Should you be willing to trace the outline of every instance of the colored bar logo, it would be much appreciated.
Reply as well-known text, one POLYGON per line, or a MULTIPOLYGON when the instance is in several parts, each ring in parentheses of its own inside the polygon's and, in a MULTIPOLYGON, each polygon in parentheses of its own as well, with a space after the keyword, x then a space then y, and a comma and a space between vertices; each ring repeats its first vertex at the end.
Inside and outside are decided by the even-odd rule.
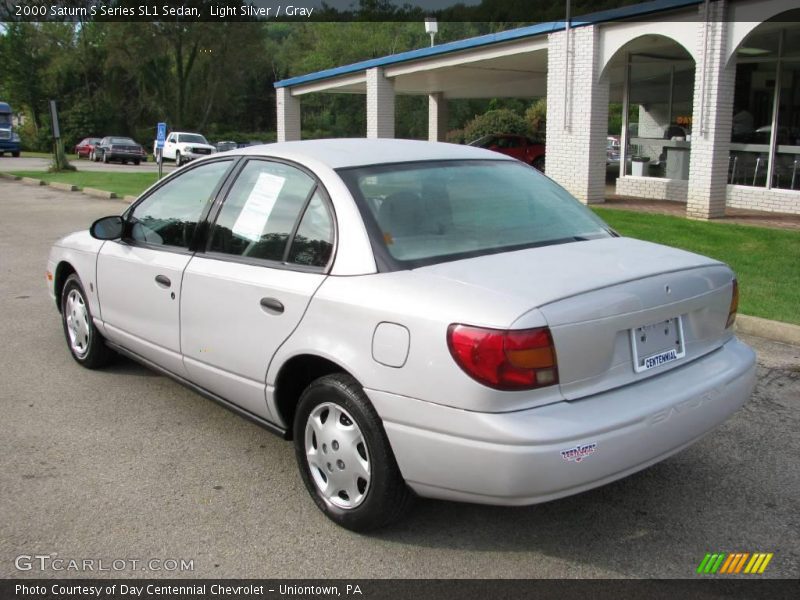
POLYGON ((755 553, 738 552, 734 553, 707 553, 695 571, 699 574, 763 574, 773 556, 773 553, 755 553))

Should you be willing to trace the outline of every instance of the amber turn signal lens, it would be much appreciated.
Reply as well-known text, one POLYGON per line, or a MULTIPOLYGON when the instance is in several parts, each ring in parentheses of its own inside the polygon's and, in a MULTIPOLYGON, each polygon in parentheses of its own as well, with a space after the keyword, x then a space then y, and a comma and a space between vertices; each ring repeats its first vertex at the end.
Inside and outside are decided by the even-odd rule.
POLYGON ((729 310, 726 326, 726 328, 732 327, 735 321, 738 309, 739 296, 739 292, 737 279, 734 278, 732 281, 732 295, 729 310))

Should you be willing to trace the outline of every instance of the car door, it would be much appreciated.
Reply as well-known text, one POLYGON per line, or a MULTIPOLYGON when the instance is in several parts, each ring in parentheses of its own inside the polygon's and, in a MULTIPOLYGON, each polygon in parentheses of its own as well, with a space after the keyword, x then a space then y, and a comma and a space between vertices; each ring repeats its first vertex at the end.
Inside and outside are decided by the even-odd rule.
POLYGON ((167 138, 164 145, 163 152, 163 157, 174 160, 175 158, 175 153, 177 138, 177 134, 171 133, 167 138))
POLYGON ((328 199, 323 189, 311 174, 293 165, 274 161, 251 159, 244 163, 210 227, 206 252, 193 256, 184 274, 181 304, 181 345, 188 377, 202 387, 267 420, 275 420, 266 404, 266 375, 271 358, 299 323, 312 297, 325 278, 334 247, 334 222, 328 199))
POLYGON ((108 339, 178 375, 185 375, 180 351, 179 314, 182 274, 191 257, 197 226, 210 208, 211 201, 233 163, 232 158, 200 164, 169 179, 130 208, 125 215, 125 232, 121 240, 106 242, 99 252, 97 262, 97 283, 101 318, 108 339))

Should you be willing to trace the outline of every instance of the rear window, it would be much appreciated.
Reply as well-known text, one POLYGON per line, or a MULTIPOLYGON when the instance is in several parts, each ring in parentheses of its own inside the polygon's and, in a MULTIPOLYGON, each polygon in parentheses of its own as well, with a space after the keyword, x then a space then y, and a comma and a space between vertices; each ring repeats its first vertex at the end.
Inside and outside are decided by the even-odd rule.
POLYGON ((373 245, 380 256, 387 256, 395 268, 407 268, 462 258, 531 247, 610 237, 614 235, 606 224, 559 186, 533 168, 516 161, 470 160, 466 161, 436 161, 373 166, 339 170, 341 175, 356 199, 373 237, 373 245))
POLYGON ((135 145, 136 143, 135 141, 130 138, 111 138, 110 141, 111 144, 124 144, 135 145))

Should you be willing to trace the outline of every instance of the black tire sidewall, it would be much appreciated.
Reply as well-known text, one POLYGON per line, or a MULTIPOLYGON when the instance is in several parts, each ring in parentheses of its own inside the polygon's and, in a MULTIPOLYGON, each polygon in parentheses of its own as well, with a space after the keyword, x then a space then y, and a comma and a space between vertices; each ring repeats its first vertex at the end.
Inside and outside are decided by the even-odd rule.
POLYGON ((293 431, 296 457, 303 481, 314 501, 322 512, 339 525, 354 531, 364 531, 382 526, 386 520, 387 507, 385 501, 393 496, 393 486, 406 486, 401 477, 380 419, 358 384, 349 376, 333 375, 320 378, 310 385, 301 396, 295 418, 293 431), (366 497, 359 506, 351 509, 344 509, 328 504, 322 496, 313 479, 305 452, 305 428, 308 417, 315 407, 325 402, 335 403, 345 409, 355 421, 361 431, 365 441, 371 469, 369 486, 366 497))
POLYGON ((69 351, 74 360, 79 364, 88 368, 95 368, 104 364, 108 361, 110 350, 105 346, 105 342, 94 324, 90 304, 80 279, 76 274, 72 274, 67 279, 62 290, 60 302, 61 306, 62 326, 69 351), (75 288, 82 296, 88 316, 90 335, 88 350, 82 357, 76 355, 71 346, 66 317, 66 300, 69 294, 75 288))

